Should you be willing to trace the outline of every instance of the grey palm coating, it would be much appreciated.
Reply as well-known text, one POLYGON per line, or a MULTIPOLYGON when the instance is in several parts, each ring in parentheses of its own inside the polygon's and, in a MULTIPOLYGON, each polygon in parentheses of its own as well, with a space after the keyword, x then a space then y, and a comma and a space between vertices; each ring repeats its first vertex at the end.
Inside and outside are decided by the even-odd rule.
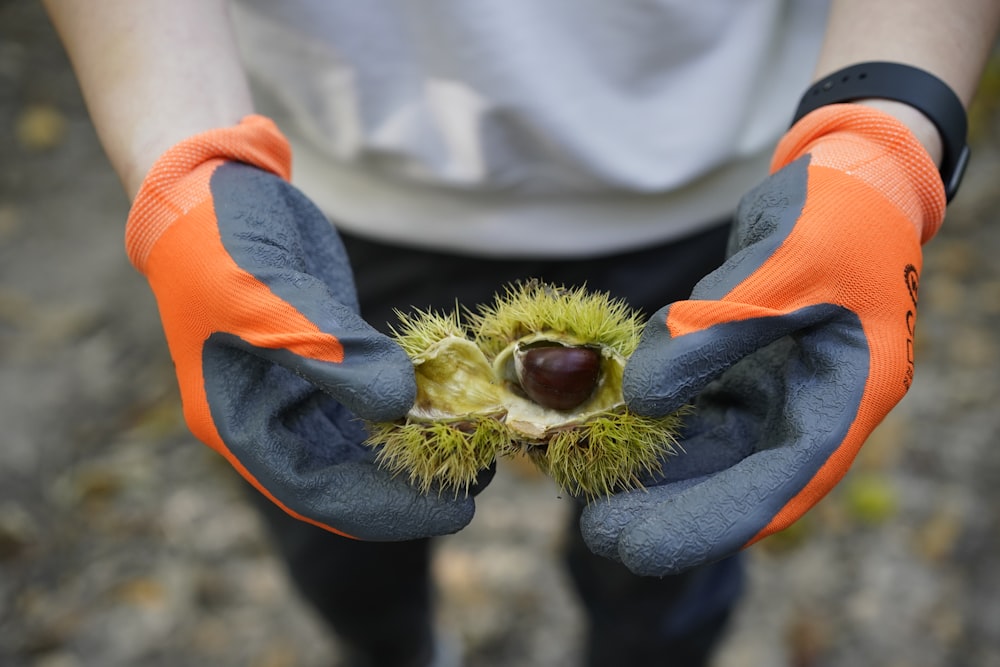
POLYGON ((403 350, 387 337, 377 332, 357 315, 358 305, 348 258, 332 226, 315 206, 295 188, 268 173, 240 164, 225 164, 216 170, 210 182, 223 245, 237 264, 267 285, 274 294, 291 304, 322 331, 335 335, 344 347, 344 363, 332 364, 298 357, 283 351, 256 351, 286 365, 327 390, 359 416, 375 420, 390 420, 404 415, 414 401, 416 389, 411 365, 403 350))
POLYGON ((213 420, 229 450, 265 488, 290 510, 359 538, 369 540, 402 540, 456 532, 470 521, 475 510, 472 498, 420 493, 402 478, 392 477, 374 465, 372 449, 361 444, 366 434, 358 416, 381 421, 403 416, 414 400, 415 386, 411 362, 399 346, 361 320, 348 260, 333 227, 306 197, 281 179, 252 167, 233 163, 218 167, 210 183, 223 245, 237 264, 256 277, 325 332, 336 336, 344 348, 343 364, 302 358, 288 351, 256 348, 228 332, 213 333, 203 349, 205 388, 213 420))
MULTIPOLYGON (((784 315, 731 322, 673 339, 665 325, 669 305, 653 316, 626 369, 624 392, 631 408, 646 414, 664 414, 691 402, 696 409, 686 419, 682 440, 684 453, 665 462, 663 476, 650 480, 646 491, 633 491, 593 502, 584 512, 580 527, 589 546, 596 552, 621 561, 638 574, 661 576, 717 560, 740 549, 773 519, 776 513, 807 484, 843 440, 858 411, 868 373, 869 349, 858 315, 834 304, 816 304, 784 315)), ((696 287, 692 299, 719 299, 762 264, 791 232, 801 212, 805 198, 808 161, 803 158, 774 175, 742 200, 730 248, 731 257, 696 287)))

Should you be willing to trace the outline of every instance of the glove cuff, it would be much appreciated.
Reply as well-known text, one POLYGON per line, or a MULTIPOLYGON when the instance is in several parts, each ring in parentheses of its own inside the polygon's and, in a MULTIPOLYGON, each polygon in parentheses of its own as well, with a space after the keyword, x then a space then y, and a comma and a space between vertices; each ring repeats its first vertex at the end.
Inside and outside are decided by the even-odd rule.
POLYGON ((772 173, 805 154, 810 154, 810 165, 833 168, 863 180, 891 201, 914 225, 923 244, 935 235, 945 217, 946 197, 939 170, 925 149, 905 124, 889 114, 867 106, 854 104, 835 104, 822 107, 811 112, 795 123, 778 144, 771 163, 772 173))
POLYGON ((131 263, 142 273, 153 246, 170 224, 203 201, 207 195, 207 182, 212 170, 198 169, 208 163, 222 161, 238 161, 255 166, 288 180, 291 172, 291 150, 288 142, 270 118, 252 114, 233 127, 209 130, 184 140, 169 149, 157 159, 144 180, 130 210, 125 233, 126 250, 131 263))

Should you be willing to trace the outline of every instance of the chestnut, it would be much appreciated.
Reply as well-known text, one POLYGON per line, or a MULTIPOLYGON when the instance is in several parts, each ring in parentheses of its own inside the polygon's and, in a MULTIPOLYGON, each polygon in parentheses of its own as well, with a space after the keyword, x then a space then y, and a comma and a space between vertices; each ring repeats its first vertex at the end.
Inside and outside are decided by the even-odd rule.
POLYGON ((601 367, 601 352, 593 347, 556 345, 518 348, 514 354, 515 372, 522 390, 533 401, 546 408, 565 411, 574 409, 586 401, 593 393, 598 383, 601 367))

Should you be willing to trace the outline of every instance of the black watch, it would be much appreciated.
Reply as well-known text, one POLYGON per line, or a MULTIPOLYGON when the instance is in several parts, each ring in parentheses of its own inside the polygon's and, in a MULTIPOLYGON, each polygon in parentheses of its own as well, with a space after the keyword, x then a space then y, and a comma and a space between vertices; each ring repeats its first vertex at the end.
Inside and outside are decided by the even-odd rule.
POLYGON ((822 106, 868 98, 880 98, 902 102, 919 110, 932 121, 941 136, 943 147, 943 155, 940 171, 944 185, 947 201, 951 201, 959 187, 968 163, 970 152, 967 142, 967 115, 961 102, 952 89, 937 77, 919 68, 892 62, 868 62, 851 66, 828 75, 809 88, 803 96, 793 119, 793 124, 810 112, 822 106))

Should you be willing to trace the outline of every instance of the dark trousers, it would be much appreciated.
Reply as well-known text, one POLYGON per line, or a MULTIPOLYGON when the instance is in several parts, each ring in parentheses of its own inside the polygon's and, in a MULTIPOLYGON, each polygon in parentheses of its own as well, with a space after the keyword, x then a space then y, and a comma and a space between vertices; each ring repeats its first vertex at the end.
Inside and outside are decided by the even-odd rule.
MULTIPOLYGON (((457 302, 469 307, 488 302, 506 283, 531 278, 610 293, 649 315, 662 306, 687 297, 696 282, 723 262, 728 225, 721 226, 671 244, 634 252, 579 260, 493 260, 395 247, 347 236, 343 237, 355 273, 364 319, 383 331, 396 320, 393 309, 452 310, 457 302)), ((426 664, 432 648, 432 586, 429 578, 430 542, 368 543, 345 539, 292 519, 263 500, 261 506, 296 584, 347 645, 380 667, 426 664)), ((638 577, 616 562, 593 555, 585 545, 574 520, 569 530, 565 560, 589 619, 587 662, 591 667, 665 665, 683 667, 705 665, 743 585, 740 559, 735 557, 676 576, 659 579, 638 577)))

